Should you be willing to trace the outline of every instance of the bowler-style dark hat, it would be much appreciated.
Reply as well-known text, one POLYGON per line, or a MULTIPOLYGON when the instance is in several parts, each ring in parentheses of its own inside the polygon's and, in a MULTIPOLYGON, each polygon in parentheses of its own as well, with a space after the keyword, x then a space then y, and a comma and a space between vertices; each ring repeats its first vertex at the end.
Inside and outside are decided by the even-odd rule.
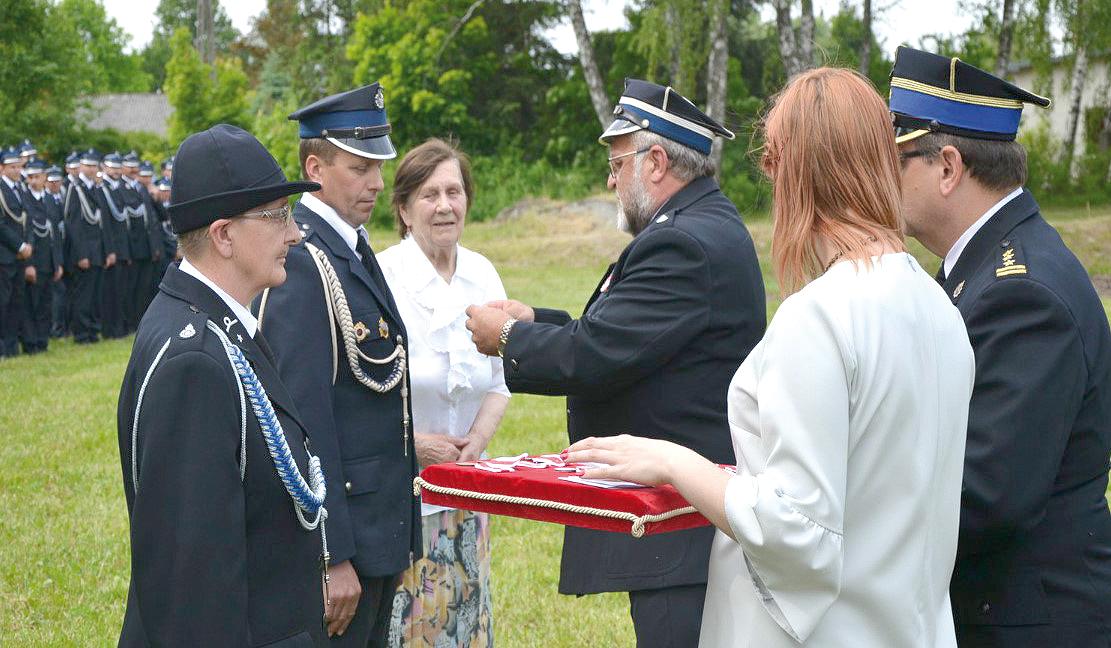
POLYGON ((289 115, 288 119, 300 122, 300 135, 301 139, 324 138, 339 148, 361 157, 373 159, 393 159, 398 155, 389 137, 391 129, 385 110, 383 90, 377 82, 367 86, 336 94, 317 101, 289 115))
POLYGON ((207 130, 191 135, 182 142, 175 157, 176 167, 168 211, 174 231, 179 234, 206 226, 217 220, 242 214, 253 208, 293 194, 318 191, 321 187, 315 182, 288 182, 276 160, 256 138, 243 129, 227 124, 219 124, 207 130))
POLYGON ((889 104, 898 143, 906 142, 930 132, 947 133, 975 139, 1010 141, 1015 140, 1024 103, 1031 103, 1041 107, 1049 107, 1051 100, 1020 88, 994 75, 954 57, 950 58, 902 46, 897 49, 895 62, 891 74, 889 104))
POLYGON ((614 110, 614 120, 599 138, 600 143, 607 144, 612 138, 641 130, 648 130, 708 155, 715 135, 733 140, 734 134, 701 111, 691 102, 669 86, 663 86, 643 80, 626 78, 624 91, 614 110))

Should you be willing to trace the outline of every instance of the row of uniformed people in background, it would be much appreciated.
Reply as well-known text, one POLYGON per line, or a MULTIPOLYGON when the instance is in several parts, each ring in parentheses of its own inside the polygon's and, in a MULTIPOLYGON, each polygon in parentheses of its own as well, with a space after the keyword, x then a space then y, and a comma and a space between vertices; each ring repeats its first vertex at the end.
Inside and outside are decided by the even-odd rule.
POLYGON ((77 343, 92 343, 101 338, 120 338, 135 330, 167 265, 176 255, 176 241, 165 210, 169 202, 173 158, 163 161, 160 175, 155 179, 154 165, 134 153, 101 155, 93 149, 67 156, 64 169, 46 164, 29 140, 20 146, 0 148, 0 173, 3 177, 0 210, 0 357, 46 351, 50 337, 62 337, 72 333, 77 343))

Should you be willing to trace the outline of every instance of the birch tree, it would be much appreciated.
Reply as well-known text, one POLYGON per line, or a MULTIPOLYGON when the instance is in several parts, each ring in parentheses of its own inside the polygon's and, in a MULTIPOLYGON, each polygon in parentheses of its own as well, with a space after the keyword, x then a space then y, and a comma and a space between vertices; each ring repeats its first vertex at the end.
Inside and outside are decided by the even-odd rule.
MULTIPOLYGON (((872 0, 864 0, 862 15, 863 39, 860 46, 859 57, 859 66, 858 70, 862 76, 868 77, 870 72, 871 62, 873 35, 873 11, 872 0)), ((1012 0, 1004 0, 1009 3, 1012 0)))
MULTIPOLYGON (((727 28, 729 0, 710 0, 710 35, 711 47, 707 67, 707 115, 719 123, 724 123, 728 72, 728 36, 727 28)), ((721 172, 722 150, 723 142, 721 138, 713 138, 711 156, 720 178, 721 172)))
POLYGON ((603 129, 608 125, 612 117, 612 113, 601 76, 599 72, 590 35, 586 26, 582 8, 581 0, 568 0, 567 4, 572 24, 579 50, 579 59, 588 88, 593 107, 603 129))
POLYGON ((794 0, 771 0, 776 13, 776 24, 780 53, 788 78, 813 66, 814 21, 812 0, 801 0, 801 11, 798 30, 794 27, 791 12, 794 0))
POLYGON ((1001 78, 1006 78, 1011 55, 1014 24, 1015 0, 1003 0, 1002 12, 999 33, 997 57, 995 65, 995 75, 1001 78))

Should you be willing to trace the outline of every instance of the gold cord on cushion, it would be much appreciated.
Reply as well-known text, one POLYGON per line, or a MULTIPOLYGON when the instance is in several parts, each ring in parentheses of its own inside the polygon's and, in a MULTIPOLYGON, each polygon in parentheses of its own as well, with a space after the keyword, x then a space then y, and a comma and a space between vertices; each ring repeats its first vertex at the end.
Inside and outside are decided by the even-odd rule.
POLYGON ((627 512, 574 505, 556 501, 480 492, 434 485, 418 476, 414 480, 414 495, 419 496, 422 489, 443 495, 468 498, 484 501, 551 509, 569 513, 589 515, 611 519, 623 520, 631 523, 631 536, 638 538, 644 536, 646 524, 662 522, 679 516, 698 512, 695 507, 689 506, 660 513, 640 516, 627 512))

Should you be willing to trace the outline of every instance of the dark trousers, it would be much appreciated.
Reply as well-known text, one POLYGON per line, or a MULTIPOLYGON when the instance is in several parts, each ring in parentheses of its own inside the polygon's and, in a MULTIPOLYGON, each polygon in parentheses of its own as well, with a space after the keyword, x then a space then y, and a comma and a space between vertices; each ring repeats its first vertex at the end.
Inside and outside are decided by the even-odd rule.
POLYGON ((67 274, 67 278, 51 284, 51 317, 52 321, 51 334, 54 337, 65 337, 68 333, 68 323, 70 318, 68 304, 68 292, 67 281, 72 283, 72 276, 67 274))
POLYGON ((51 317, 51 305, 52 273, 39 271, 36 282, 32 284, 24 284, 24 301, 22 329, 20 336, 22 343, 23 351, 28 354, 43 352, 47 350, 50 333, 51 317))
POLYGON ((102 333, 105 338, 117 338, 124 337, 127 333, 126 328, 124 304, 124 296, 126 288, 124 262, 118 262, 110 268, 104 269, 101 282, 102 286, 99 303, 101 316, 102 333))
POLYGON ((348 648, 385 648, 387 641, 394 594, 402 576, 398 575, 360 579, 362 591, 354 617, 342 636, 336 635, 330 638, 330 645, 348 648))
POLYGON ((19 355, 19 333, 22 317, 24 296, 23 285, 23 269, 19 263, 0 264, 0 357, 19 355))
POLYGON ((70 302, 72 310, 71 328, 73 332, 75 343, 89 343, 97 341, 100 333, 100 323, 98 315, 98 298, 101 291, 102 268, 94 266, 86 270, 77 269, 70 282, 70 302))
POLYGON ((128 303, 127 316, 127 331, 136 331, 145 311, 153 297, 152 285, 154 268, 151 260, 147 259, 133 260, 126 273, 127 281, 126 299, 128 303))
POLYGON ((686 648, 698 645, 706 588, 705 584, 691 585, 629 592, 631 614, 637 639, 637 648, 686 648))

